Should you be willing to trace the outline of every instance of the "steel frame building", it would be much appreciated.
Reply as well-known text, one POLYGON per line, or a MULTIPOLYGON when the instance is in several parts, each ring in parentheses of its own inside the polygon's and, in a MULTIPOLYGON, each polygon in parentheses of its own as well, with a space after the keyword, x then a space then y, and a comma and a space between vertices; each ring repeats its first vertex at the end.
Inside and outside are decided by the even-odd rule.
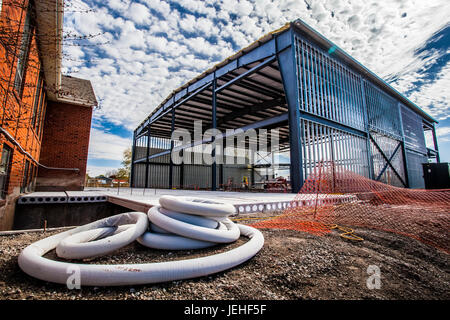
MULTIPOLYGON (((174 147, 171 134, 176 128, 183 128, 193 132, 194 120, 202 120, 205 128, 217 128, 223 132, 227 129, 279 129, 280 150, 289 152, 290 190, 295 193, 299 191, 304 181, 321 161, 329 162, 367 177, 401 187, 424 188, 422 163, 433 157, 439 163, 439 155, 434 125, 437 121, 330 41, 300 20, 296 20, 258 40, 176 90, 159 105, 134 131, 132 154, 131 187, 191 188, 196 187, 213 190, 222 189, 228 176, 248 174, 254 184, 254 167, 248 165, 231 168, 223 164, 199 165, 177 165, 172 162, 170 155, 174 147), (434 146, 426 148, 424 130, 432 132, 434 146)), ((212 140, 200 142, 207 145, 212 140)))

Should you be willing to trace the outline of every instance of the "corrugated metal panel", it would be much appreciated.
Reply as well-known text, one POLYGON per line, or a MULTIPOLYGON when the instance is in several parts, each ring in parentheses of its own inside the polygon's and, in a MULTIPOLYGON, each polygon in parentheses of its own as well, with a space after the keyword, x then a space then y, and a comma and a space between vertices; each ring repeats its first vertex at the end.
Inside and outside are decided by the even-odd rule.
POLYGON ((144 187, 145 185, 145 164, 134 164, 134 169, 135 171, 133 185, 136 187, 144 187))
POLYGON ((408 176, 410 188, 418 188, 422 189, 426 187, 424 182, 422 163, 427 163, 427 158, 425 155, 421 154, 408 150, 406 152, 407 164, 408 176))
POLYGON ((169 165, 165 164, 151 164, 150 166, 149 164, 148 186, 151 188, 169 188, 169 165))
POLYGON ((337 168, 341 168, 345 170, 351 171, 369 178, 369 167, 367 155, 367 146, 365 138, 346 132, 307 120, 301 119, 302 133, 303 172, 305 179, 313 173, 322 161, 324 167, 326 167, 334 163, 337 168))
POLYGON ((410 109, 403 105, 401 105, 401 115, 402 119, 405 142, 407 147, 426 154, 426 147, 424 134, 422 122, 422 117, 420 116, 410 109))
POLYGON ((362 97, 361 81, 359 76, 344 65, 335 59, 331 58, 328 54, 304 40, 296 36, 295 38, 297 69, 299 88, 300 109, 303 111, 361 130, 365 130, 362 97))
POLYGON ((184 165, 184 187, 190 189, 200 189, 211 188, 211 172, 212 174, 211 166, 201 165, 184 165))
POLYGON ((383 134, 387 136, 391 136, 401 141, 402 135, 398 103, 397 101, 385 93, 369 82, 365 81, 364 84, 368 114, 368 123, 369 129, 383 134))

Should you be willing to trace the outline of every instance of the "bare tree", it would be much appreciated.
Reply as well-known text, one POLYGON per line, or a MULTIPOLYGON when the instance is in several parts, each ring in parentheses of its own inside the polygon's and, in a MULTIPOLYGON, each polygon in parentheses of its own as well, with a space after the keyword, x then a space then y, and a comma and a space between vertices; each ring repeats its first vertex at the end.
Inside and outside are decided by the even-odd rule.
MULTIPOLYGON (((0 120, 0 125, 4 128, 13 127, 17 129, 28 126, 30 122, 34 123, 42 121, 42 116, 37 114, 35 109, 36 99, 40 94, 41 90, 57 94, 60 88, 52 87, 45 81, 39 82, 43 77, 41 62, 42 58, 40 48, 60 43, 64 46, 89 46, 101 44, 92 44, 89 40, 101 34, 77 34, 72 31, 63 31, 61 36, 56 32, 43 32, 37 23, 37 14, 52 11, 88 13, 93 9, 83 8, 79 1, 64 1, 64 7, 55 10, 55 0, 2 0, 2 5, 0 23, 0 102, 2 106, 2 116, 0 120), (16 108, 18 99, 20 107, 16 108), (34 5, 38 1, 40 6, 34 5)), ((46 57, 51 59, 76 60, 63 51, 62 53, 56 53, 46 52, 46 57)))

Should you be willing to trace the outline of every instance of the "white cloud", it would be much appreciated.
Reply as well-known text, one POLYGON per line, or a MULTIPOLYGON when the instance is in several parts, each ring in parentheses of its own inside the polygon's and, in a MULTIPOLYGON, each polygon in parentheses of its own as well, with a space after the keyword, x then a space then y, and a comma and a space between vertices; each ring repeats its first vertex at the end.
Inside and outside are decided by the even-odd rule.
MULTIPOLYGON (((71 58, 64 61, 66 69, 77 69, 78 73, 73 75, 91 80, 102 108, 95 111, 94 116, 97 121, 108 121, 132 130, 172 91, 213 65, 267 33, 282 26, 287 22, 300 18, 319 32, 335 43, 372 71, 388 81, 395 79, 393 86, 401 92, 411 91, 410 99, 439 119, 446 119, 450 113, 447 106, 450 83, 450 66, 446 66, 433 81, 428 81, 417 91, 413 83, 424 78, 423 70, 435 62, 442 53, 434 52, 418 56, 416 50, 424 45, 426 41, 449 21, 450 5, 449 0, 429 0, 368 1, 320 0, 308 1, 286 0, 176 0, 144 0, 136 1, 112 0, 101 2, 97 0, 99 5, 93 13, 68 12, 65 16, 65 27, 83 34, 106 32, 99 37, 92 39, 90 43, 109 43, 93 48, 64 48, 71 58), (89 68, 82 59, 89 60, 89 68)), ((121 159, 121 154, 113 146, 114 151, 108 151, 109 145, 94 137, 91 153, 94 158, 106 154, 109 159, 121 159)), ((118 142, 120 146, 124 141, 108 134, 104 137, 100 129, 94 129, 93 136, 99 134, 112 144, 118 142)))
POLYGON ((128 0, 109 0, 108 3, 109 7, 115 10, 122 11, 123 11, 127 8, 128 8, 130 1, 128 0))
POLYGON ((89 159, 119 160, 122 160, 124 150, 131 146, 131 139, 126 139, 121 137, 104 131, 97 128, 92 128, 90 138, 89 151, 88 155, 89 159))
POLYGON ((126 15, 129 18, 138 24, 149 23, 150 13, 148 9, 145 5, 138 3, 131 3, 127 10, 126 15))
POLYGON ((442 128, 437 128, 436 131, 436 135, 439 137, 444 137, 450 135, 450 127, 440 127, 442 128))
POLYGON ((423 84, 419 89, 411 93, 410 99, 430 114, 440 121, 450 118, 450 107, 449 103, 450 99, 450 61, 436 76, 436 78, 428 83, 423 84))
POLYGON ((185 31, 193 33, 196 29, 195 28, 196 20, 195 16, 191 15, 192 14, 187 14, 179 23, 180 27, 185 31))

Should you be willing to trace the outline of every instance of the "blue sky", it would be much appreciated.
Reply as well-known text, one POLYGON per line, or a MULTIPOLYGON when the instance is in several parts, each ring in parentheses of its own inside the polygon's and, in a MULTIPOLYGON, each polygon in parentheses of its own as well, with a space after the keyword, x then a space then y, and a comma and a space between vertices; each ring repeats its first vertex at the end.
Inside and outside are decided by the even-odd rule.
POLYGON ((120 0, 72 0, 65 13, 64 30, 81 35, 92 35, 79 46, 77 41, 65 41, 63 65, 66 73, 91 80, 101 107, 94 112, 88 162, 88 172, 92 175, 97 175, 120 166, 123 150, 131 145, 132 131, 171 91, 265 34, 282 26, 287 22, 300 18, 336 44, 382 78, 439 121, 437 129, 442 161, 450 161, 450 56, 450 2, 446 0, 417 1, 411 0, 384 1, 304 0, 202 0, 140 0, 136 1, 120 0))

